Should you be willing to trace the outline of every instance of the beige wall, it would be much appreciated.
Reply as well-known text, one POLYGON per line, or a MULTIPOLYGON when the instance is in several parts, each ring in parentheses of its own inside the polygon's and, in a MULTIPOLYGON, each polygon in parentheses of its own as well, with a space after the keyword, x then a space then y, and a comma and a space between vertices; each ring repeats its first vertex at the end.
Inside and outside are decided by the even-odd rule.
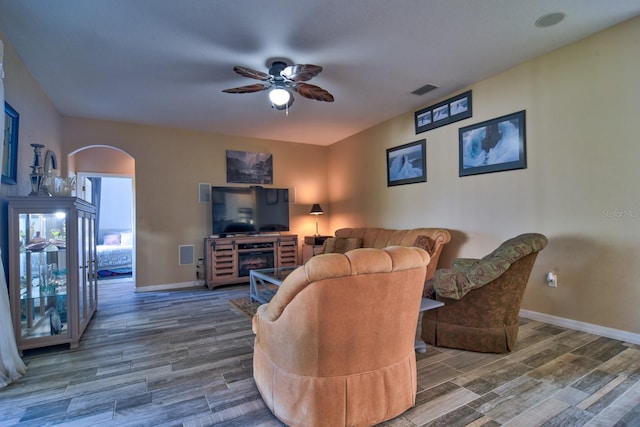
POLYGON ((314 219, 307 214, 311 204, 319 202, 328 214, 320 217, 320 233, 327 234, 342 226, 358 225, 396 227, 434 226, 451 228, 455 239, 444 251, 440 266, 447 266, 456 256, 483 256, 503 240, 521 232, 538 231, 550 237, 550 245, 541 253, 525 295, 524 309, 633 332, 640 333, 640 313, 635 306, 639 299, 640 211, 640 173, 636 163, 640 155, 639 85, 640 61, 635 44, 640 35, 640 17, 472 86, 474 118, 415 136, 412 111, 327 148, 128 124, 69 118, 61 119, 5 39, 6 99, 21 113, 19 186, 2 186, 2 195, 29 193, 27 176, 32 159, 30 143, 39 141, 58 151, 58 159, 84 147, 99 145, 116 147, 131 155, 135 162, 136 186, 138 286, 189 282, 195 278, 193 267, 177 267, 177 245, 194 243, 201 257, 203 236, 210 230, 209 206, 197 203, 197 183, 225 184, 225 150, 264 151, 274 154, 274 186, 295 187, 298 204, 291 206, 293 232, 302 236, 314 233, 314 219), (458 127, 526 109, 528 169, 458 178, 458 127), (426 137, 428 182, 387 188, 385 149, 426 137), (555 270, 560 281, 557 290, 544 285, 544 273, 555 270))
POLYGON ((17 185, 1 184, 0 189, 1 208, 0 213, 0 241, 2 245, 2 257, 5 268, 7 265, 7 205, 6 196, 27 195, 31 192, 29 177, 34 156, 34 151, 30 144, 38 143, 46 146, 43 155, 47 149, 55 151, 59 164, 61 156, 60 117, 48 98, 43 92, 12 46, 0 31, 0 37, 4 44, 4 58, 3 63, 5 74, 4 83, 5 99, 19 114, 17 185))
POLYGON ((135 160, 127 153, 121 150, 109 147, 99 146, 89 146, 91 147, 82 148, 68 156, 68 163, 69 171, 73 174, 80 172, 102 174, 109 174, 131 176, 135 176, 135 160))
MULTIPOLYGON (((135 160, 136 228, 136 283, 138 287, 191 282, 195 281, 195 266, 178 266, 178 246, 194 244, 197 258, 203 257, 203 239, 211 230, 210 204, 198 203, 198 184, 226 185, 226 149, 272 153, 274 163, 274 187, 295 188, 296 204, 290 205, 291 221, 291 232, 301 237, 315 233, 314 217, 309 215, 310 204, 318 202, 327 206, 326 181, 326 148, 302 144, 242 138, 158 127, 73 118, 63 118, 64 152, 70 153, 87 146, 108 146, 117 148, 127 153, 135 160)), ((93 157, 93 149, 79 152, 75 161, 75 168, 79 172, 94 159, 108 160, 98 153, 93 157)), ((321 222, 321 232, 329 232, 328 228, 321 222)))
POLYGON ((637 42, 640 38, 640 17, 572 45, 526 63, 467 88, 473 90, 473 118, 415 135, 412 111, 329 147, 329 192, 331 199, 331 229, 349 225, 396 227, 434 226, 452 228, 455 240, 444 251, 440 266, 449 266, 453 257, 480 257, 493 250, 501 241, 523 232, 536 231, 548 236, 551 242, 539 257, 526 292, 523 308, 534 311, 640 334, 640 282, 640 145, 637 140, 640 133, 640 86, 637 82, 640 70, 637 42), (527 169, 458 178, 458 128, 525 109, 527 122, 527 169), (387 188, 385 149, 423 138, 427 140, 427 182, 387 188), (557 289, 546 286, 544 276, 547 271, 557 272, 559 285, 557 289))
POLYGON ((18 183, 14 185, 2 184, 1 195, 27 195, 31 190, 29 179, 30 167, 33 163, 34 148, 29 145, 36 143, 45 145, 43 156, 47 149, 55 151, 58 161, 61 157, 60 126, 60 116, 11 45, 0 31, 0 37, 4 44, 4 63, 5 77, 4 81, 5 99, 19 114, 18 175, 18 183))

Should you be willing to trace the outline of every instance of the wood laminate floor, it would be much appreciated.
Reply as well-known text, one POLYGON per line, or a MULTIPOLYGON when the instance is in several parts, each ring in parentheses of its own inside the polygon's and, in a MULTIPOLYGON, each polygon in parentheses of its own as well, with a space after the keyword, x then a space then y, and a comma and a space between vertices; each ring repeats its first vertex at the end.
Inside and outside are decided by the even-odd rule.
MULTIPOLYGON (((100 284, 99 307, 78 348, 73 351, 64 346, 25 351, 24 359, 28 366, 27 375, 0 391, 0 426, 42 426, 55 425, 78 426, 282 426, 265 406, 252 379, 252 336, 250 319, 234 310, 226 300, 248 294, 248 285, 238 285, 210 291, 202 289, 167 292, 135 293, 132 283, 100 284)), ((425 426, 640 426, 640 346, 522 319, 517 350, 507 355, 485 354, 429 347, 427 353, 418 355, 418 393, 416 406, 383 425, 402 427, 425 426)))

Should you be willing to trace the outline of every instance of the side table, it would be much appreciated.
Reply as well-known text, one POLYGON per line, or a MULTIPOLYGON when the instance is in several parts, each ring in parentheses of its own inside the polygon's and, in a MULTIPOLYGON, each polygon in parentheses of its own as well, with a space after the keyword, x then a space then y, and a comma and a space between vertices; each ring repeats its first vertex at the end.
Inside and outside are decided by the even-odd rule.
POLYGON ((316 255, 323 247, 324 241, 333 236, 305 236, 304 241, 302 248, 302 252, 303 264, 307 262, 310 258, 316 255))
POLYGON ((319 253, 319 252, 323 247, 323 245, 313 245, 303 244, 302 249, 302 261, 304 265, 311 257, 312 257, 319 253))
MULTIPOLYGON (((420 307, 419 312, 424 312, 428 310, 435 309, 445 305, 442 302, 426 298, 422 298, 420 307)), ((419 353, 425 353, 427 349, 426 343, 418 336, 415 341, 415 351, 419 353)), ((421 331, 420 319, 419 318, 418 331, 421 331)))
POLYGON ((250 302, 259 302, 262 304, 268 303, 277 291, 277 289, 282 283, 287 276, 297 268, 297 266, 285 266, 285 267, 250 270, 250 302))

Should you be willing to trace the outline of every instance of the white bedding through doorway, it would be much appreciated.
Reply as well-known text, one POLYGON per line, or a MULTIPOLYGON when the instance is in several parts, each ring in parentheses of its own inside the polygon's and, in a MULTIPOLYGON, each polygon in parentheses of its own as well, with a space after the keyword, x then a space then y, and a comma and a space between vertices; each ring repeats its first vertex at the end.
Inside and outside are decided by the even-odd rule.
POLYGON ((133 245, 97 245, 96 249, 97 251, 97 271, 118 269, 125 268, 132 268, 132 255, 133 245))

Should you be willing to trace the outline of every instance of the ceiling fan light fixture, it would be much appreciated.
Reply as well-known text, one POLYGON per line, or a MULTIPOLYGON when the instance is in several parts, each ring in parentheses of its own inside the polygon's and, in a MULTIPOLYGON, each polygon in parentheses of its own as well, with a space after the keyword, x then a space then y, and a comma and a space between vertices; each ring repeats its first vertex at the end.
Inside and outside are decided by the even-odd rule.
POLYGON ((272 104, 278 107, 287 105, 292 95, 285 89, 276 87, 269 92, 269 98, 272 104))
POLYGON ((288 116, 288 110, 292 105, 294 101, 294 98, 291 94, 289 101, 286 103, 281 105, 277 105, 272 103, 271 107, 279 111, 286 111, 288 116))
POLYGON ((321 66, 310 64, 289 64, 290 60, 275 58, 267 62, 270 68, 268 73, 237 65, 233 67, 234 72, 242 76, 263 82, 222 90, 226 93, 249 93, 267 91, 272 108, 287 111, 294 101, 294 92, 305 98, 327 102, 334 102, 334 97, 329 92, 318 86, 306 82, 317 75, 323 70, 321 66))

